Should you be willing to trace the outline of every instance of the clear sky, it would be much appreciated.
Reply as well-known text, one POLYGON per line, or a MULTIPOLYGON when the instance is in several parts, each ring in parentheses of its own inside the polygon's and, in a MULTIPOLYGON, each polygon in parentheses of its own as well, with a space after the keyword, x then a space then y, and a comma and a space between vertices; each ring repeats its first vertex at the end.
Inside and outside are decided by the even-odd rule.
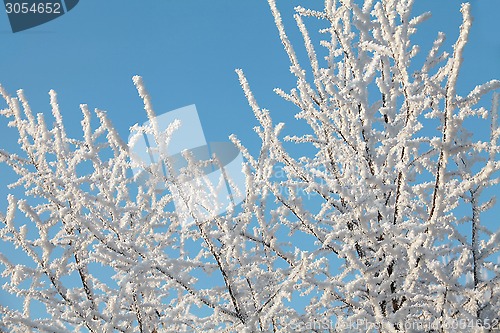
MULTIPOLYGON (((0 83, 13 95, 18 88, 24 89, 34 112, 50 113, 48 90, 53 89, 57 91, 62 114, 70 134, 81 137, 79 104, 84 103, 105 110, 123 138, 127 139, 129 127, 147 120, 140 99, 131 81, 132 75, 141 75, 151 95, 155 110, 158 114, 195 103, 208 141, 227 141, 229 134, 236 133, 248 147, 256 149, 258 143, 252 127, 257 125, 238 82, 234 69, 239 67, 244 70, 261 106, 271 109, 275 118, 281 120, 294 109, 281 102, 271 89, 279 86, 287 90, 294 84, 286 55, 281 44, 266 0, 149 0, 82 0, 72 11, 46 24, 15 34, 11 32, 6 13, 0 9, 0 83)), ((475 19, 469 43, 465 51, 462 75, 459 80, 459 93, 465 94, 476 85, 492 79, 500 79, 500 0, 471 0, 472 12, 475 19)), ((429 49, 438 30, 447 33, 449 45, 456 39, 461 20, 459 0, 416 0, 415 12, 432 11, 434 16, 423 24, 421 32, 417 36, 423 50, 429 49)), ((292 17, 293 7, 300 3, 305 6, 321 7, 321 1, 277 0, 285 24, 297 50, 303 54, 302 41, 292 17)), ((15 150, 17 137, 15 132, 8 128, 6 118, 0 118, 0 149, 15 150)), ((0 210, 5 210, 8 191, 6 185, 13 180, 0 173, 0 210)))
MULTIPOLYGON (((146 120, 140 100, 131 81, 132 75, 142 75, 151 94, 156 112, 161 113, 190 104, 196 104, 207 138, 211 141, 226 141, 229 134, 236 133, 251 145, 254 138, 251 129, 256 123, 239 86, 234 68, 243 68, 261 105, 270 108, 279 119, 287 104, 281 104, 271 89, 278 86, 288 89, 293 86, 293 77, 289 74, 287 58, 279 39, 267 1, 219 0, 210 1, 194 0, 157 0, 151 1, 127 0, 84 0, 65 15, 43 25, 15 34, 11 32, 5 12, 0 11, 0 37, 2 44, 0 55, 0 82, 13 95, 18 88, 23 88, 32 105, 34 112, 50 113, 48 90, 53 88, 58 92, 61 109, 70 129, 74 128, 75 135, 79 135, 80 103, 106 110, 124 138, 128 135, 128 127, 146 120)), ((472 5, 475 22, 466 52, 460 85, 463 91, 483 82, 500 76, 500 22, 498 18, 500 4, 499 0, 473 0, 472 5)), ((423 25, 419 39, 425 51, 430 45, 438 30, 446 31, 450 43, 456 38, 460 22, 459 1, 449 0, 416 0, 415 12, 432 11, 434 16, 423 25)), ((285 23, 298 51, 302 51, 301 38, 291 16, 294 6, 309 1, 278 1, 285 23)), ((12 147, 14 133, 5 129, 5 121, 0 121, 0 140, 12 147)), ((312 6, 319 7, 322 1, 313 1, 312 6)))

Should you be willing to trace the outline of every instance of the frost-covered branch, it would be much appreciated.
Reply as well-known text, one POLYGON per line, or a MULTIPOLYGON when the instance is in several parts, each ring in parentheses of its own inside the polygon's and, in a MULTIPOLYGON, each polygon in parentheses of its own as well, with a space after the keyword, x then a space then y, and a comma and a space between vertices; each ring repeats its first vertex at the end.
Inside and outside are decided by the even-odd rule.
POLYGON ((257 121, 258 153, 254 155, 235 134, 229 137, 246 159, 241 169, 245 179, 244 202, 217 210, 218 187, 204 180, 204 169, 214 165, 225 170, 215 155, 199 162, 189 151, 178 154, 187 162, 179 171, 167 148, 172 137, 184 125, 176 120, 163 130, 156 120, 152 98, 139 76, 132 78, 150 122, 134 127, 128 144, 123 141, 105 112, 82 105, 81 136, 67 132, 54 90, 49 93, 52 115, 34 114, 22 89, 13 97, 0 87, 0 93, 8 106, 0 113, 19 134, 19 149, 13 153, 0 148, 0 161, 14 173, 6 212, 0 215, 0 239, 6 250, 0 256, 3 289, 19 301, 19 307, 0 305, 0 330, 15 332, 365 332, 453 332, 465 321, 469 326, 462 331, 493 332, 500 320, 500 230, 493 219, 500 173, 498 107, 500 82, 495 80, 480 85, 464 96, 457 95, 460 69, 471 26, 470 5, 462 5, 463 22, 452 52, 443 50, 445 37, 441 32, 430 45, 416 46, 410 38, 431 14, 412 17, 412 0, 325 1, 323 11, 297 7, 293 17, 306 51, 301 55, 275 0, 268 2, 297 85, 289 91, 274 89, 294 110, 298 127, 276 121, 273 112, 260 106, 242 70, 236 70, 242 90, 257 121), (148 164, 137 159, 132 150, 144 135, 153 143, 145 153, 156 156, 155 163, 148 164), (470 121, 485 127, 480 136, 467 130, 470 121), (321 27, 319 36, 309 28, 312 19, 321 27), (187 209, 173 209, 181 202, 187 209))

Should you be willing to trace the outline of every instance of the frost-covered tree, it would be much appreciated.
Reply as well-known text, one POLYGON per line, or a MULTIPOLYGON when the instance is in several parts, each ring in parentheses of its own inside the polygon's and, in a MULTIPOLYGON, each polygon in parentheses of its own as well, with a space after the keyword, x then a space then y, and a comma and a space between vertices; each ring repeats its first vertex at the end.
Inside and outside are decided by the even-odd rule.
MULTIPOLYGON (((259 156, 253 156, 236 137, 230 137, 247 159, 242 169, 246 179, 245 201, 239 206, 227 206, 224 213, 201 215, 195 206, 204 202, 203 168, 212 161, 199 162, 186 151, 187 167, 172 173, 172 161, 159 149, 159 163, 145 166, 134 158, 103 112, 96 109, 97 122, 85 105, 81 105, 83 137, 77 140, 66 133, 54 91, 50 93, 55 124, 48 128, 42 115, 33 116, 22 90, 14 98, 0 91, 9 106, 1 112, 19 132, 21 154, 0 151, 0 159, 19 176, 11 186, 24 188, 24 196, 9 195, 7 213, 0 215, 2 241, 19 249, 23 256, 1 253, 2 275, 10 281, 2 287, 23 302, 19 309, 0 306, 0 330, 16 332, 490 332, 498 330, 500 317, 500 231, 491 213, 499 179, 500 129, 497 122, 498 94, 489 109, 478 106, 480 98, 500 87, 500 81, 492 81, 475 88, 466 96, 458 96, 456 86, 471 23, 469 4, 462 5, 463 23, 451 53, 441 51, 445 36, 440 33, 425 53, 409 39, 428 14, 411 18, 412 0, 326 1, 323 11, 296 8, 295 20, 303 36, 308 59, 301 62, 287 36, 275 0, 268 1, 298 85, 289 92, 276 89, 307 127, 305 133, 284 135, 285 125, 271 120, 270 112, 259 107, 241 70, 237 71, 242 88, 260 125, 255 129, 261 141, 259 156), (321 21, 324 39, 313 44, 303 19, 311 17, 321 21), (148 182, 139 181, 131 171, 142 167, 148 175, 148 182), (184 201, 188 209, 181 212, 172 208, 174 200, 184 201), (467 129, 481 121, 480 135, 467 129), (178 191, 158 191, 158 182, 178 191), (188 190, 181 183, 195 179, 188 190)), ((151 135, 161 148, 181 124, 173 123, 164 133, 157 128, 150 99, 139 76, 134 79, 151 124, 133 130, 151 135)))

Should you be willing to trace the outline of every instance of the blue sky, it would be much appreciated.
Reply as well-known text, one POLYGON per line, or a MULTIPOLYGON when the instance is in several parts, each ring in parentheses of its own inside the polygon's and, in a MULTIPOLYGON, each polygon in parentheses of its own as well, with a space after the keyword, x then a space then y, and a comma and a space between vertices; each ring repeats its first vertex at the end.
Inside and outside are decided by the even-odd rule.
MULTIPOLYGON (((239 86, 234 68, 243 68, 261 105, 271 108, 277 117, 286 112, 286 108, 272 92, 272 88, 279 86, 287 89, 293 86, 293 77, 289 74, 287 58, 280 42, 266 1, 221 0, 213 1, 156 1, 85 0, 65 15, 44 25, 14 35, 10 30, 5 12, 0 12, 0 36, 3 45, 0 64, 0 82, 11 93, 20 88, 24 89, 35 112, 49 113, 48 92, 52 88, 58 92, 61 109, 70 129, 79 135, 80 103, 106 110, 123 137, 127 137, 129 127, 146 119, 140 100, 131 81, 133 75, 142 75, 152 97, 156 112, 161 113, 190 104, 196 104, 207 138, 211 141, 226 141, 229 134, 236 133, 251 145, 254 140, 251 129, 256 123, 239 86)), ((500 25, 497 14, 500 9, 498 0, 473 0, 472 5, 475 20, 469 45, 466 50, 459 91, 465 92, 481 82, 500 77, 500 25)), ((431 10, 434 16, 422 26, 422 31, 418 36, 424 50, 430 45, 438 30, 447 32, 449 44, 455 39, 461 19, 458 1, 416 0, 415 12, 431 10)), ((277 1, 288 30, 300 52, 301 39, 291 17, 293 7, 300 1, 277 1)), ((11 146, 14 133, 5 129, 5 121, 0 121, 0 139, 11 146)), ((322 5, 317 0, 312 6, 322 5)))
MULTIPOLYGON (((24 89, 34 112, 50 113, 48 90, 55 88, 68 131, 76 137, 81 137, 79 104, 84 103, 105 110, 123 138, 127 139, 129 127, 147 120, 141 101, 131 81, 132 75, 141 75, 151 95, 155 110, 158 114, 195 103, 208 141, 227 141, 229 134, 236 133, 245 144, 254 150, 258 148, 257 137, 251 129, 257 124, 241 90, 234 69, 243 68, 261 106, 270 108, 275 119, 289 119, 290 112, 295 110, 279 100, 271 90, 277 86, 287 90, 295 84, 289 70, 288 60, 280 42, 267 1, 221 0, 208 1, 198 0, 127 0, 82 0, 72 11, 53 21, 26 31, 12 34, 6 13, 0 10, 0 83, 13 95, 18 88, 24 89)), ((477 85, 500 76, 500 19, 500 0, 472 0, 472 12, 475 20, 465 54, 458 92, 464 94, 477 85)), ((459 1, 416 0, 415 12, 432 11, 434 16, 423 25, 417 37, 424 51, 428 48, 439 30, 448 34, 448 46, 455 40, 461 20, 459 1)), ((292 18, 293 7, 300 3, 307 7, 307 1, 277 0, 287 29, 299 52, 303 52, 301 38, 292 18)), ((0 149, 15 150, 17 137, 4 118, 0 118, 0 149)), ((0 210, 5 210, 8 191, 6 185, 13 180, 0 175, 0 210)), ((321 7, 321 1, 310 1, 313 7, 321 7)))

